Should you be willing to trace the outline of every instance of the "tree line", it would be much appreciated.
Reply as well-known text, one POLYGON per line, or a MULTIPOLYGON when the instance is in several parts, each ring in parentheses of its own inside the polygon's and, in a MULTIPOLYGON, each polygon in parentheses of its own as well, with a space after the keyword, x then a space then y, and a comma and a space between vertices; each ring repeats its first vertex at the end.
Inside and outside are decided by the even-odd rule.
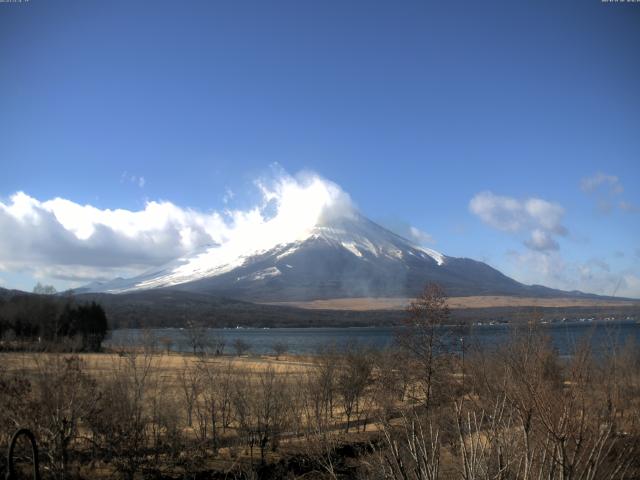
POLYGON ((108 331, 108 321, 103 307, 95 302, 77 302, 71 296, 61 297, 50 295, 40 295, 20 294, 4 299, 0 298, 0 348, 4 350, 27 349, 35 349, 40 350, 53 348, 66 350, 85 351, 99 351, 108 331))

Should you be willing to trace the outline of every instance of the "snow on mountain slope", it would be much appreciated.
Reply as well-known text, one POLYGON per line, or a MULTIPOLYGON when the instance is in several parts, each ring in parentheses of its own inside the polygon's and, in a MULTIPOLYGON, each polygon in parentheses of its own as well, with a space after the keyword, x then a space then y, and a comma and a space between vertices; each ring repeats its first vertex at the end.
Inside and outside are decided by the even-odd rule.
MULTIPOLYGON (((578 296, 580 292, 563 292, 540 286, 523 285, 486 264, 471 259, 450 257, 432 249, 416 245, 367 219, 359 213, 346 193, 333 183, 312 174, 302 178, 283 177, 273 185, 257 184, 262 194, 262 202, 248 210, 225 211, 217 215, 215 225, 204 229, 207 240, 213 243, 133 278, 92 283, 76 291, 118 293, 144 291, 163 288, 220 296, 249 301, 279 302, 362 297, 411 297, 416 295, 427 282, 439 282, 450 296, 501 295, 540 297, 578 296)), ((189 231, 180 231, 180 235, 191 238, 189 231)))
MULTIPOLYGON (((273 259, 273 263, 279 264, 310 244, 321 243, 328 247, 347 252, 355 258, 363 261, 374 262, 377 258, 403 264, 408 257, 431 259, 438 265, 444 264, 446 257, 439 252, 415 246, 408 241, 377 225, 354 211, 345 211, 340 214, 322 218, 318 224, 290 230, 291 238, 286 241, 283 235, 271 235, 271 239, 260 238, 256 239, 246 238, 241 242, 230 241, 222 245, 209 246, 161 267, 145 273, 128 281, 120 279, 116 282, 92 286, 91 290, 118 293, 153 288, 177 286, 196 281, 220 276, 251 265, 259 258, 267 256, 273 259)), ((274 264, 254 272, 235 276, 237 281, 259 281, 282 275, 282 270, 274 264)), ((292 265, 285 263, 284 270, 292 270, 292 265)))
POLYGON ((311 177, 305 182, 282 182, 273 190, 263 188, 263 205, 245 212, 234 212, 233 223, 221 234, 219 243, 207 246, 134 278, 89 285, 79 291, 119 293, 160 288, 168 288, 220 295, 253 301, 284 301, 355 297, 388 297, 413 296, 429 281, 438 282, 452 295, 480 295, 484 294, 515 295, 531 294, 529 288, 505 276, 488 265, 468 259, 448 257, 434 250, 416 245, 369 220, 359 213, 347 195, 334 184, 318 177, 311 177))
POLYGON ((471 259, 450 257, 431 249, 418 246, 367 219, 352 209, 317 216, 317 224, 304 223, 282 231, 258 237, 259 232, 219 245, 209 246, 138 277, 93 285, 83 291, 118 293, 159 288, 170 288, 194 292, 220 295, 244 300, 273 302, 358 297, 404 297, 416 295, 426 282, 438 282, 452 296, 487 295, 507 295, 549 297, 566 296, 567 293, 542 287, 523 285, 486 264, 471 259))

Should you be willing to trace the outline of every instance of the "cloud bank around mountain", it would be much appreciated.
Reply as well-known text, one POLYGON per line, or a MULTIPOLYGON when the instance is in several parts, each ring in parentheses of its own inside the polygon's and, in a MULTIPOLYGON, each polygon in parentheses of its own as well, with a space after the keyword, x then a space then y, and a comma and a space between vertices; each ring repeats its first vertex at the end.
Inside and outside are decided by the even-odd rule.
MULTIPOLYGON (((221 210, 206 211, 180 206, 165 200, 148 200, 140 210, 102 209, 63 198, 41 200, 19 191, 0 203, 0 282, 11 288, 14 279, 20 277, 23 283, 33 279, 69 286, 78 286, 92 281, 134 276, 182 256, 204 245, 233 244, 241 249, 250 245, 267 248, 281 242, 293 239, 318 223, 337 215, 349 215, 356 211, 353 201, 339 186, 312 172, 301 173, 294 176, 281 171, 254 182, 259 197, 255 204, 245 209, 233 209, 230 205, 236 193, 226 192, 221 210)), ((503 265, 522 282, 543 284, 556 288, 640 297, 640 278, 637 273, 640 250, 629 253, 630 268, 620 272, 597 260, 567 261, 561 251, 562 242, 570 235, 564 222, 566 211, 560 204, 536 197, 519 199, 484 191, 477 194, 469 201, 469 210, 485 224, 513 238, 523 246, 520 251, 509 251, 503 265)), ((386 225, 395 231, 421 245, 435 243, 433 236, 409 224, 386 225)), ((586 186, 595 189, 605 184, 615 189, 616 181, 607 178, 594 180, 586 186)))
POLYGON ((327 216, 347 213, 354 209, 352 199, 335 184, 312 173, 302 173, 294 177, 286 174, 280 174, 275 178, 264 178, 254 182, 262 197, 257 205, 245 210, 202 211, 178 206, 168 201, 148 201, 142 210, 102 209, 60 198, 42 201, 19 191, 0 204, 0 271, 32 273, 36 278, 46 278, 77 282, 108 279, 117 276, 131 276, 179 257, 200 246, 230 242, 256 242, 265 245, 293 237, 327 216))

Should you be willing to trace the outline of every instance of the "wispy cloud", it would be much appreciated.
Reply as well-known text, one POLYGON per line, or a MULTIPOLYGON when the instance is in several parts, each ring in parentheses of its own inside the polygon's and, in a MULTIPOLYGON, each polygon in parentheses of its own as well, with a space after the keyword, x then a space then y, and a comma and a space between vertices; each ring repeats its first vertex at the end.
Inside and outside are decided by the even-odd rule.
POLYGON ((146 181, 145 177, 136 175, 130 174, 126 171, 121 174, 120 183, 130 183, 136 185, 140 188, 142 188, 146 185, 146 181))
POLYGON ((593 192, 599 188, 604 186, 613 194, 621 194, 624 190, 622 185, 618 176, 598 172, 592 176, 583 178, 580 183, 582 190, 588 193, 593 192))
POLYGON ((520 281, 529 284, 538 284, 569 291, 576 290, 603 295, 636 298, 640 298, 640 276, 630 269, 614 270, 609 263, 600 258, 591 258, 585 261, 569 261, 558 252, 544 252, 528 250, 521 252, 510 250, 507 254, 507 272, 520 281))
POLYGON ((469 206, 470 211, 479 217, 485 224, 502 231, 514 234, 523 234, 527 237, 523 242, 529 249, 541 251, 557 250, 559 245, 555 237, 567 235, 567 229, 562 223, 565 210, 561 205, 538 198, 517 199, 510 197, 496 195, 488 191, 476 194, 471 200, 469 206))
POLYGON ((618 176, 599 172, 592 176, 583 178, 580 184, 583 191, 590 195, 594 196, 597 208, 601 213, 608 214, 612 212, 617 208, 622 212, 635 214, 640 212, 640 206, 619 197, 624 193, 624 188, 622 182, 618 176))
POLYGON ((625 212, 630 213, 640 213, 640 206, 634 204, 626 201, 621 201, 619 204, 620 209, 625 212))
POLYGON ((235 194, 230 188, 226 188, 222 198, 222 200, 225 205, 227 204, 234 198, 235 194))
POLYGON ((411 224, 405 220, 397 217, 392 217, 388 218, 379 218, 375 220, 381 225, 400 236, 412 241, 415 244, 421 246, 433 245, 437 243, 433 235, 411 224))
POLYGON ((409 227, 410 239, 419 245, 434 244, 436 239, 430 234, 413 226, 409 227))

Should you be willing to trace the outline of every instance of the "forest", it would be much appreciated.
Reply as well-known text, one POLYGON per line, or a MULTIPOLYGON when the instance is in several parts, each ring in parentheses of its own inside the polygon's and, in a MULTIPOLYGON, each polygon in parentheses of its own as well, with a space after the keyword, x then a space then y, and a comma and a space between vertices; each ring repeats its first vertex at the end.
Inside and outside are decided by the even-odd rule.
POLYGON ((109 328, 106 314, 102 306, 95 302, 79 302, 72 296, 64 296, 60 297, 47 294, 17 294, 4 299, 0 297, 0 350, 16 350, 23 349, 39 351, 52 350, 82 351, 87 352, 100 350, 109 328))

